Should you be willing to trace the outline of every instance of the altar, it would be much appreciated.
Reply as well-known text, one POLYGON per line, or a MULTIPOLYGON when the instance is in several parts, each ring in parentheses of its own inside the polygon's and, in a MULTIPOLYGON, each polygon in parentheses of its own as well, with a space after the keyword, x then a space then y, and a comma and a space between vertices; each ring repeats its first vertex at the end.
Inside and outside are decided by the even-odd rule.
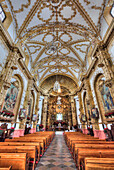
POLYGON ((62 131, 66 130, 66 126, 63 125, 62 127, 60 122, 57 127, 56 125, 55 131, 62 131))
POLYGON ((57 126, 55 129, 57 131, 64 131, 64 128, 62 126, 60 127, 57 126))

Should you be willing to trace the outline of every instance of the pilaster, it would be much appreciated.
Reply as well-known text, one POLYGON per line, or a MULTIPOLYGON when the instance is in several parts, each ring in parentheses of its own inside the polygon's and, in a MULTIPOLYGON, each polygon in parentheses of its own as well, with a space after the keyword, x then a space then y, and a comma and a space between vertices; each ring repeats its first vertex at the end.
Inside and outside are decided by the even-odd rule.
POLYGON ((42 124, 43 124, 45 130, 46 126, 47 114, 47 106, 48 96, 44 96, 44 103, 43 116, 42 124))
POLYGON ((77 124, 76 117, 76 112, 75 105, 74 96, 71 96, 71 106, 72 118, 73 126, 77 124))
POLYGON ((33 121, 33 128, 36 128, 37 121, 39 117, 38 113, 39 109, 39 104, 40 92, 37 92, 37 95, 35 108, 35 114, 37 115, 37 119, 34 123, 33 121))
MULTIPOLYGON (((23 107, 26 111, 26 115, 29 115, 28 114, 29 109, 31 94, 31 92, 33 88, 33 80, 31 79, 29 80, 28 81, 28 85, 26 93, 24 102, 23 107)), ((23 121, 20 122, 20 129, 22 129, 24 125, 25 127, 26 124, 27 116, 26 117, 23 121)))
POLYGON ((84 110, 82 100, 81 92, 79 92, 77 93, 79 101, 79 105, 80 109, 79 107, 80 114, 79 116, 80 120, 81 124, 82 123, 82 129, 85 129, 85 125, 82 121, 81 118, 81 117, 84 113, 84 110))

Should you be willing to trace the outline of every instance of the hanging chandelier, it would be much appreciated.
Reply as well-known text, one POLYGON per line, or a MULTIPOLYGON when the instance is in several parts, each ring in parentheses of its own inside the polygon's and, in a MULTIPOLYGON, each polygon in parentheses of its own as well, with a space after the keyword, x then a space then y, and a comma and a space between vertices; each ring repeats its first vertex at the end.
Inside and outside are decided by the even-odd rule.
POLYGON ((45 48, 49 54, 53 54, 57 53, 57 50, 61 48, 61 43, 55 40, 54 41, 54 37, 52 41, 47 43, 45 48))

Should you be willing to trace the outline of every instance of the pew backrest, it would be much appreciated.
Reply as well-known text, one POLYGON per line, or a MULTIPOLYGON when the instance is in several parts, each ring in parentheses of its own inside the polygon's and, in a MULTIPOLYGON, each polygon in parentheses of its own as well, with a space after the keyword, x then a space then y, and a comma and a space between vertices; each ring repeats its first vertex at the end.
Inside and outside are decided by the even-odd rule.
POLYGON ((12 166, 12 170, 18 170, 16 169, 21 170, 28 170, 27 155, 26 153, 0 153, 0 167, 3 168, 7 167, 10 166, 8 167, 12 166))
POLYGON ((110 170, 108 169, 113 170, 114 170, 114 158, 98 158, 90 157, 86 157, 84 163, 85 161, 85 170, 94 170, 92 169, 99 170, 105 170, 103 169, 107 170, 105 169, 110 170))

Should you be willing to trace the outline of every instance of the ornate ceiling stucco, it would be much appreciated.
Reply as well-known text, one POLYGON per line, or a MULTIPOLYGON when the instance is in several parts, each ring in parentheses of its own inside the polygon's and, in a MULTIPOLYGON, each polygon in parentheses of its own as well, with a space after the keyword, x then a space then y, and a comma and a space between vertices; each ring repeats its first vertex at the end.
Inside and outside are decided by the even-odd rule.
POLYGON ((55 94, 52 89, 53 89, 54 84, 56 80, 59 81, 60 85, 62 90, 61 89, 62 93, 59 95, 63 96, 67 95, 71 95, 75 93, 76 89, 78 88, 78 84, 69 77, 61 75, 56 75, 58 76, 51 76, 49 77, 45 80, 44 80, 40 86, 40 87, 45 95, 49 95, 47 94, 51 95, 56 96, 56 92, 55 94))
POLYGON ((104 9, 107 0, 45 0, 5 0, 11 13, 15 26, 17 37, 14 43, 20 44, 25 52, 25 53, 29 52, 28 53, 31 59, 31 63, 32 67, 31 71, 33 75, 36 74, 40 82, 41 81, 50 75, 59 74, 67 75, 78 81, 81 72, 85 72, 86 68, 87 56, 89 48, 93 42, 97 42, 101 40, 100 31, 100 19, 104 9), (47 45, 53 41, 53 38, 60 45, 57 52, 50 54, 48 50, 46 50, 47 45))

